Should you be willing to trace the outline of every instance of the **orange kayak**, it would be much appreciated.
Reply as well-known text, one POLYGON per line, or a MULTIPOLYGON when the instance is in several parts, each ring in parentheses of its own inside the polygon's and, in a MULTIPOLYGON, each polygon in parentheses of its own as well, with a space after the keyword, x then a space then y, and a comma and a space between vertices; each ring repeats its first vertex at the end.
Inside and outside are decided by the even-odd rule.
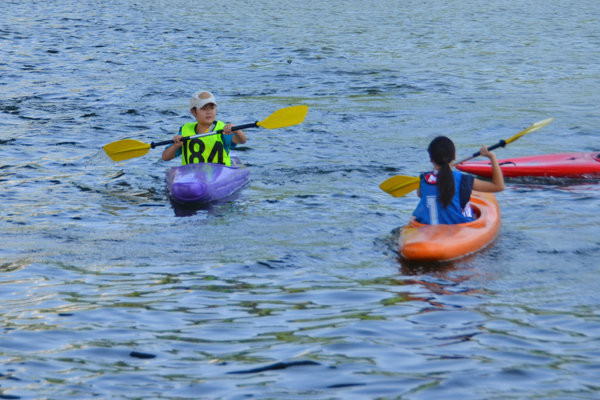
POLYGON ((498 234, 501 224, 499 207, 495 197, 492 193, 486 193, 473 191, 471 197, 471 205, 475 215, 479 215, 475 221, 461 224, 449 225, 430 225, 419 223, 412 217, 410 222, 403 228, 399 240, 399 252, 405 259, 417 261, 446 261, 462 257, 475 252, 490 244, 498 234))

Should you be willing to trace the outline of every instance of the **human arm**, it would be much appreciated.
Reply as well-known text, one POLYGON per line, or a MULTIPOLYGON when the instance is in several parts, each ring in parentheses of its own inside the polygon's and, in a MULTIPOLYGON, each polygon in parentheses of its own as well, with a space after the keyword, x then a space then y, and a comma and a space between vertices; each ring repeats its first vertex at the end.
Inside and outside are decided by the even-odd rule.
POLYGON ((488 150, 487 146, 483 145, 480 150, 481 155, 490 159, 492 166, 492 182, 484 181, 478 179, 474 179, 473 184, 473 190, 484 192, 500 192, 505 188, 503 175, 501 169, 494 153, 488 150))
POLYGON ((173 138, 174 144, 168 147, 163 151, 162 158, 165 162, 171 160, 176 157, 176 155, 177 151, 181 148, 183 143, 182 140, 183 136, 181 135, 175 135, 173 138))
POLYGON ((233 134, 232 141, 233 143, 238 144, 245 144, 247 139, 245 133, 241 130, 232 131, 233 124, 226 124, 223 128, 223 134, 225 135, 229 135, 233 134))
POLYGON ((421 184, 423 181, 426 175, 426 173, 421 173, 419 176, 420 181, 419 182, 419 186, 416 192, 417 195, 420 199, 421 195, 421 192, 420 188, 421 184))

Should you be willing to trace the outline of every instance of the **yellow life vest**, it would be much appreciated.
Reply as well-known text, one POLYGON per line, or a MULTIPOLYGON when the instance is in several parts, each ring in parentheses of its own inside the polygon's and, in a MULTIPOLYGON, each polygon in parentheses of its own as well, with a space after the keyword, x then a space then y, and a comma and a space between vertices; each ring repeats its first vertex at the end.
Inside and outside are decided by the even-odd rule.
MULTIPOLYGON (((182 165, 197 163, 214 163, 223 164, 227 166, 231 166, 231 160, 229 154, 225 149, 220 133, 212 135, 198 138, 193 138, 184 142, 182 148, 182 165)), ((195 128, 198 123, 187 123, 182 126, 181 131, 182 136, 186 137, 196 135, 195 128)), ((219 121, 215 121, 213 131, 222 130, 226 123, 219 121)))

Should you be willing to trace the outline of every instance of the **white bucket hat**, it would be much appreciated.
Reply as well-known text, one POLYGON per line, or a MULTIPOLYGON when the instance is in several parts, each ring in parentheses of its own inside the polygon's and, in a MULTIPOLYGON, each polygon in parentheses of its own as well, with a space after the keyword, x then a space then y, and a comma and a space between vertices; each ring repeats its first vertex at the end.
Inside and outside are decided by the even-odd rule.
POLYGON ((207 104, 212 103, 216 106, 217 104, 216 100, 214 96, 211 92, 204 91, 200 91, 193 94, 190 100, 190 104, 191 108, 195 107, 199 109, 203 107, 207 104))

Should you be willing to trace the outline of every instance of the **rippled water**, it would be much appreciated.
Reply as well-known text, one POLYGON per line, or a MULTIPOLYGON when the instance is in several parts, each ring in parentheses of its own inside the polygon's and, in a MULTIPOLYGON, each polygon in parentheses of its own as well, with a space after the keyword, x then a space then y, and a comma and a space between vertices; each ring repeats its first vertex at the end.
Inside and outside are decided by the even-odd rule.
POLYGON ((503 216, 502 232, 491 247, 468 258, 440 265, 418 265, 397 259, 397 233, 416 205, 415 195, 395 199, 378 190, 379 183, 395 174, 413 175, 428 168, 426 145, 439 132, 454 138, 461 157, 551 116, 555 122, 496 153, 503 157, 571 151, 599 151, 600 3, 579 1, 429 2, 405 1, 259 2, 193 3, 178 1, 26 1, 4 1, 0 25, 0 286, 3 329, 0 338, 0 398, 309 398, 498 399, 517 398, 590 399, 599 397, 600 351, 599 232, 600 190, 597 181, 511 181, 498 197, 503 216), (277 130, 247 130, 249 141, 237 153, 251 171, 251 185, 227 201, 204 207, 181 207, 169 201, 163 173, 177 162, 160 161, 161 148, 130 161, 112 164, 102 152, 103 145, 129 137, 148 142, 168 139, 190 118, 188 97, 198 89, 211 90, 219 100, 219 118, 238 124, 264 119, 277 109, 303 103, 310 107, 304 124, 277 130))

